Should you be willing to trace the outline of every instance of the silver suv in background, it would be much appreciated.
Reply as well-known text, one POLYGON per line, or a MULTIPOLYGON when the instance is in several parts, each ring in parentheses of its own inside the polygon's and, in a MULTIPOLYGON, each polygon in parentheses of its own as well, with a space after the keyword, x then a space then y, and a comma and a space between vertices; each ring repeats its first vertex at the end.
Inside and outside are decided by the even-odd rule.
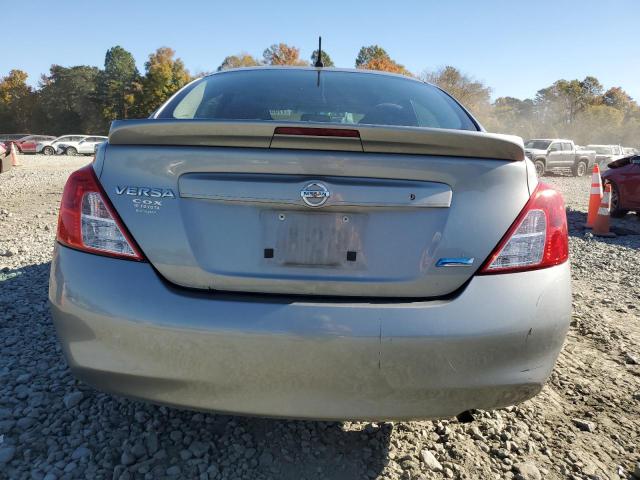
POLYGON ((608 169, 608 164, 613 161, 625 156, 624 148, 619 145, 597 145, 588 145, 587 148, 594 150, 596 153, 596 161, 602 171, 608 169))
POLYGON ((73 156, 78 154, 83 155, 93 155, 95 152, 98 145, 106 141, 108 137, 102 136, 88 136, 77 142, 65 143, 67 142, 60 142, 56 149, 56 154, 64 154, 73 156))
POLYGON ((592 150, 583 150, 576 146, 572 140, 562 139, 532 139, 525 142, 525 154, 534 164, 538 176, 543 176, 546 172, 563 173, 569 173, 579 177, 584 176, 595 163, 596 156, 596 152, 592 150))
POLYGON ((36 153, 41 153, 45 155, 54 155, 57 149, 60 144, 72 145, 76 145, 88 136, 84 135, 73 134, 71 135, 64 135, 51 140, 40 142, 36 145, 36 153))

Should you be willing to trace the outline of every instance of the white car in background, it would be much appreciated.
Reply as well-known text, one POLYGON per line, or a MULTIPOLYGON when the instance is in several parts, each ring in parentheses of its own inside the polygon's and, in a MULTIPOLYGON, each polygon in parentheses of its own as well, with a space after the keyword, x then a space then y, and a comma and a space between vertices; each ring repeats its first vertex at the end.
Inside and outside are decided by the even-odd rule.
POLYGON ((56 149, 57 154, 75 155, 79 154, 86 155, 93 155, 98 145, 107 140, 107 137, 103 136, 88 136, 77 142, 63 142, 59 143, 56 149))
POLYGON ((36 145, 36 153, 41 153, 45 155, 51 155, 55 154, 57 149, 60 144, 72 145, 76 145, 83 140, 89 136, 87 135, 76 135, 64 135, 56 138, 52 140, 40 142, 36 145))
POLYGON ((599 166, 601 171, 606 170, 609 163, 625 156, 623 148, 619 145, 587 145, 587 148, 596 151, 596 162, 599 166))

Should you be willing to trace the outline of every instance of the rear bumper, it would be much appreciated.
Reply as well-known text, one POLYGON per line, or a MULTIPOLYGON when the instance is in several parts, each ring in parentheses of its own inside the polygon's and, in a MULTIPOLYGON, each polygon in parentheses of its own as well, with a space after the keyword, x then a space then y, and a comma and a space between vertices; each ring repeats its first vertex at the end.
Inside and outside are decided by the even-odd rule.
POLYGON ((422 302, 380 303, 313 301, 290 298, 195 292, 174 288, 161 280, 149 264, 110 259, 57 246, 51 271, 49 295, 54 322, 69 365, 77 377, 101 389, 123 395, 165 404, 232 413, 319 419, 400 419, 450 416, 472 408, 493 408, 517 403, 535 395, 550 374, 568 328, 571 305, 569 264, 525 273, 475 277, 456 299, 422 302))

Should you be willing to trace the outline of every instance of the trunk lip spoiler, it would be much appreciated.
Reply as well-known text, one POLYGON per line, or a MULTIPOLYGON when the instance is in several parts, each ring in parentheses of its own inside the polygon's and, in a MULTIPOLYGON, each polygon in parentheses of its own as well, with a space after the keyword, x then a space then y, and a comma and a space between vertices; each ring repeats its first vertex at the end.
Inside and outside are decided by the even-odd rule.
MULTIPOLYGON (((525 161, 523 140, 516 136, 475 131, 443 129, 420 127, 357 125, 349 125, 297 122, 193 120, 189 119, 142 119, 138 120, 117 120, 112 123, 109 134, 109 145, 137 145, 252 148, 276 149, 272 144, 274 139, 286 137, 277 133, 277 128, 307 128, 358 131, 363 153, 385 153, 465 157, 512 161, 525 161)), ((335 140, 341 137, 306 137, 303 145, 298 142, 285 148, 315 150, 343 150, 335 140)), ((357 137, 342 137, 343 139, 351 138, 357 141, 357 137)), ((343 148, 351 153, 354 148, 343 148)))

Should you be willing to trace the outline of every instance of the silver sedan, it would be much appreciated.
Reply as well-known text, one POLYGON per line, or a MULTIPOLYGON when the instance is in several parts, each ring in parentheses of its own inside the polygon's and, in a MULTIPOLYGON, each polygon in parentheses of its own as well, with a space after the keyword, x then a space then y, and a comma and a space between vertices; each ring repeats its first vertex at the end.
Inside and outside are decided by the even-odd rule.
POLYGON ((571 305, 566 216, 561 194, 538 181, 520 138, 487 133, 461 105, 437 87, 402 76, 372 72, 316 68, 255 68, 221 72, 196 80, 178 92, 149 119, 116 121, 92 164, 72 174, 64 190, 49 292, 53 317, 67 361, 78 378, 104 391, 159 403, 223 412, 311 419, 400 419, 451 416, 473 408, 489 409, 519 403, 539 392, 552 370, 568 329, 571 305))

